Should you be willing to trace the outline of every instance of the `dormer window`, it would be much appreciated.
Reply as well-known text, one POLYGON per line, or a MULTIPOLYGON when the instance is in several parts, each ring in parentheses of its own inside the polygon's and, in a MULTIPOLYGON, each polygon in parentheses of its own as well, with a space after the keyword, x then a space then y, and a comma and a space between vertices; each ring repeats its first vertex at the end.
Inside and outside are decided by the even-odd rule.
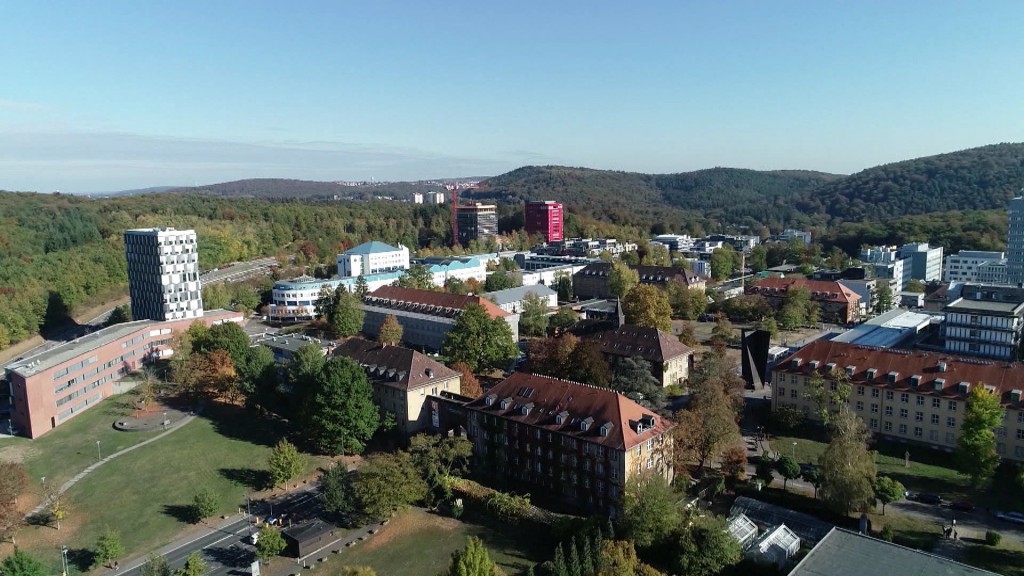
POLYGON ((837 364, 833 363, 829 363, 827 364, 826 365, 826 372, 828 373, 832 373, 835 369, 837 364))
POLYGON ((877 373, 877 369, 873 368, 869 368, 866 372, 867 379, 869 382, 874 380, 876 377, 877 373))
POLYGON ((568 419, 569 413, 566 411, 562 411, 555 416, 555 423, 559 425, 565 423, 568 419))
POLYGON ((790 362, 790 369, 795 369, 799 368, 802 362, 802 358, 793 358, 790 362))
POLYGON ((492 394, 485 397, 485 405, 488 406, 492 406, 497 399, 497 396, 493 394, 492 394))
POLYGON ((917 388, 919 385, 921 381, 921 376, 919 375, 912 375, 910 379, 911 385, 913 388, 917 388))
POLYGON ((970 388, 970 383, 968 382, 963 381, 958 383, 958 392, 962 394, 965 394, 969 392, 970 388))
POLYGON ((854 374, 856 370, 856 366, 852 365, 849 365, 845 367, 846 375, 850 377, 852 377, 854 374))
POLYGON ((534 403, 530 402, 521 406, 521 414, 525 416, 529 414, 531 410, 534 406, 534 403))
POLYGON ((612 426, 613 426, 611 422, 605 422, 600 428, 599 432, 601 436, 608 436, 610 433, 612 426))
POLYGON ((812 371, 813 370, 817 370, 820 364, 818 360, 813 360, 808 363, 812 371))
POLYGON ((934 391, 941 392, 943 389, 945 384, 945 380, 941 378, 936 378, 933 382, 933 387, 934 391))
POLYGON ((897 371, 892 371, 887 374, 887 379, 888 383, 892 384, 897 382, 899 374, 897 371))
POLYGON ((588 431, 593 423, 593 417, 588 417, 580 421, 580 431, 588 431))
POLYGON ((511 403, 511 398, 506 398, 501 400, 500 407, 503 410, 508 409, 511 403))

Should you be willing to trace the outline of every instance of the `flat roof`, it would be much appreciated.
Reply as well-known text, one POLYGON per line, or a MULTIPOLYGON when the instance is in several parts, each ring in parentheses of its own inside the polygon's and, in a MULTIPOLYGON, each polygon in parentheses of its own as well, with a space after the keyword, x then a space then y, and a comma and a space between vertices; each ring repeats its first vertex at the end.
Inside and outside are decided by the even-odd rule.
MULTIPOLYGON (((22 376, 27 377, 46 370, 118 340, 136 332, 149 328, 161 326, 164 322, 152 320, 142 320, 118 324, 98 330, 35 355, 26 357, 7 365, 6 369, 17 373, 22 376)), ((205 311, 203 317, 220 315, 237 314, 226 310, 218 309, 205 311)))
POLYGON ((994 575, 995 573, 960 563, 950 559, 876 539, 871 537, 838 528, 834 528, 819 542, 789 574, 789 576, 862 576, 866 574, 898 574, 904 576, 975 576, 994 575))
POLYGON ((293 353, 307 344, 313 344, 325 348, 329 345, 321 340, 309 336, 299 335, 277 335, 275 334, 257 338, 253 344, 263 345, 273 349, 285 350, 293 353))
POLYGON ((898 309, 894 309, 876 317, 854 328, 835 337, 833 341, 886 348, 898 346, 906 339, 912 337, 928 327, 931 323, 942 321, 940 317, 922 313, 898 309))
POLYGON ((946 309, 953 310, 976 311, 1004 315, 1014 315, 1022 308, 1024 308, 1024 303, 1020 302, 1011 302, 987 300, 969 300, 961 298, 945 306, 946 309))
POLYGON ((483 296, 491 298, 496 304, 501 305, 517 302, 525 299, 530 294, 534 294, 539 297, 543 298, 557 293, 550 288, 542 284, 537 284, 512 288, 484 293, 483 296))

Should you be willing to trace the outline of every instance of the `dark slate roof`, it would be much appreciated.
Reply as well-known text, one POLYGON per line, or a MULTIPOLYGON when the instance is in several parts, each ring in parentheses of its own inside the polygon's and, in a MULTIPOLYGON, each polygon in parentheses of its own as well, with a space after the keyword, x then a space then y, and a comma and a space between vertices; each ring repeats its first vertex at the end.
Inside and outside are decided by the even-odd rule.
POLYGON ((681 343, 677 338, 653 328, 647 328, 630 325, 625 325, 615 329, 597 333, 589 337, 599 341, 605 354, 616 356, 641 357, 653 364, 661 364, 680 356, 693 354, 693 349, 681 343))
POLYGON ((619 450, 626 450, 668 431, 670 423, 652 411, 611 390, 523 372, 516 372, 490 389, 486 395, 469 403, 466 407, 482 413, 495 414, 507 419, 619 450), (603 427, 607 434, 600 434, 603 427), (637 424, 644 424, 642 429, 637 424))
POLYGON ((407 390, 414 390, 436 382, 459 376, 459 373, 421 353, 399 346, 384 346, 378 343, 359 338, 351 338, 334 349, 334 355, 347 357, 359 363, 367 372, 371 381, 382 382, 392 386, 407 390))
MULTIPOLYGON (((674 280, 679 280, 690 285, 700 280, 690 271, 680 268, 659 266, 631 265, 629 267, 638 273, 639 281, 644 284, 663 283, 674 280)), ((574 276, 594 276, 607 277, 612 269, 612 263, 592 263, 575 273, 574 276)))
POLYGON ((789 576, 863 576, 867 574, 878 574, 908 576, 977 576, 994 575, 995 573, 970 566, 942 557, 842 529, 834 528, 822 539, 789 574, 789 576))

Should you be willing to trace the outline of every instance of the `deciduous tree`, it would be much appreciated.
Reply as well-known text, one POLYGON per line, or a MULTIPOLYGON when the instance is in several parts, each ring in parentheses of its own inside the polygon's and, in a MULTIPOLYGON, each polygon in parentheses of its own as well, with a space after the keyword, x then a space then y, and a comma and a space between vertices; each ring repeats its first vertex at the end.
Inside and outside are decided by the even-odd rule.
POLYGON ((175 572, 175 576, 204 576, 207 572, 207 563, 202 559, 202 555, 197 551, 192 551, 187 557, 186 562, 183 567, 175 572))
POLYGON ((676 503, 677 498, 663 477, 657 474, 632 475, 626 483, 623 502, 623 514, 620 520, 620 527, 626 537, 633 540, 639 548, 648 548, 667 539, 680 522, 680 518, 676 503))
POLYGON ((108 566, 115 560, 124 554, 125 550, 118 532, 108 527, 103 532, 98 539, 96 545, 93 556, 94 562, 94 567, 104 566, 108 566))
POLYGON ((579 340, 569 355, 568 364, 565 368, 564 378, 602 388, 606 388, 610 385, 611 373, 610 368, 602 353, 600 343, 594 340, 579 340))
POLYGON ((278 398, 278 368, 271 350, 265 346, 255 346, 248 348, 241 361, 235 367, 240 389, 245 398, 248 405, 268 408, 275 405, 278 398))
POLYGON ((15 546, 13 553, 0 562, 0 572, 5 576, 47 576, 47 571, 41 562, 26 552, 15 546))
POLYGON ((598 562, 597 576, 656 576, 661 574, 657 570, 641 562, 637 555, 632 541, 624 540, 606 540, 602 542, 598 562))
POLYGON ((472 398, 477 398, 483 394, 482 388, 479 381, 467 364, 463 362, 456 362, 450 367, 454 370, 460 373, 460 394, 472 398))
POLYGON ((327 513, 346 519, 353 514, 356 504, 355 496, 352 489, 352 483, 355 473, 348 471, 343 465, 330 467, 322 476, 319 488, 321 501, 327 513))
POLYGON ((734 410, 724 392, 713 381, 694 389, 690 406, 675 413, 676 424, 672 432, 674 440, 676 468, 682 471, 689 462, 696 461, 698 465, 698 474, 702 474, 705 466, 721 453, 723 449, 733 444, 739 437, 739 431, 734 410))
POLYGON ((882 504, 882 514, 885 515, 885 508, 887 504, 902 500, 905 496, 906 490, 902 483, 888 476, 878 476, 874 486, 875 496, 882 504))
POLYGON ((371 521, 378 521, 387 518, 395 508, 408 506, 423 499, 426 495, 428 488, 408 452, 400 451, 391 453, 382 453, 369 456, 353 478, 352 489, 361 510, 371 521))
POLYGON ((722 453, 721 462, 721 469, 722 473, 725 477, 726 481, 734 485, 737 481, 742 480, 746 477, 747 453, 747 447, 741 444, 737 444, 725 449, 722 453))
POLYGON ((781 476, 784 478, 784 490, 786 490, 788 484, 788 480, 798 478, 801 474, 800 466, 792 457, 783 455, 776 461, 776 467, 781 476))
POLYGON ((671 322, 672 310, 665 292, 656 286, 645 284, 639 284, 631 289, 622 301, 623 310, 627 323, 632 325, 649 328, 654 328, 664 332, 671 332, 671 322))
POLYGON ((677 546, 673 564, 676 572, 681 576, 709 576, 721 573, 726 567, 738 563, 742 557, 739 543, 728 532, 724 521, 717 517, 705 515, 681 526, 676 535, 677 546))
POLYGON ((424 290, 436 290, 431 272, 427 266, 420 264, 413 264, 399 279, 395 281, 394 285, 402 287, 424 290))
POLYGON ((766 486, 770 486, 774 479, 775 469, 775 463, 763 456, 755 468, 755 477, 759 480, 766 486))
POLYGON ((551 328, 559 329, 563 329, 571 325, 578 320, 579 315, 570 308, 568 307, 561 307, 553 315, 548 318, 548 323, 551 328))
POLYGON ((452 328, 447 334, 442 347, 442 353, 452 362, 464 362, 475 371, 507 368, 520 353, 511 329, 505 320, 499 317, 491 318, 482 305, 468 304, 457 318, 452 328))
POLYGON ((484 289, 488 292, 493 292, 522 286, 521 276, 517 273, 503 270, 500 270, 487 275, 484 285, 484 289))
POLYGON ((192 508, 193 520, 197 523, 202 521, 216 513, 220 505, 219 497, 214 491, 208 488, 202 488, 193 496, 192 508))
POLYGON ((995 429, 1001 426, 1005 412, 1001 404, 999 394, 988 391, 981 383, 973 385, 968 393, 963 421, 957 441, 956 460, 960 472, 968 478, 974 487, 980 487, 992 477, 999 463, 1000 458, 996 448, 995 429))
POLYGON ((881 314, 886 312, 893 308, 893 294, 887 279, 883 279, 878 282, 875 295, 875 307, 874 312, 877 314, 881 314))
POLYGON ((622 261, 618 261, 613 263, 608 276, 608 286, 609 290, 614 297, 623 298, 639 283, 639 273, 622 261))
POLYGON ((434 504, 449 500, 451 496, 450 486, 452 478, 461 476, 467 472, 472 454, 472 444, 467 438, 420 434, 411 438, 409 452, 415 464, 428 484, 430 498, 434 504))
POLYGON ((868 450, 869 432, 860 418, 843 404, 832 423, 832 440, 819 460, 822 478, 821 494, 824 500, 836 512, 847 514, 851 511, 865 510, 873 505, 875 497, 873 487, 876 475, 876 468, 873 458, 868 450))
POLYGON ((548 311, 547 307, 541 297, 531 292, 526 295, 522 309, 520 313, 519 329, 521 335, 528 336, 541 336, 545 334, 548 323, 547 315, 548 311))
POLYGON ((378 335, 378 341, 385 346, 394 346, 401 343, 404 333, 404 329, 397 319, 396 315, 387 315, 381 325, 378 335))
POLYGON ((268 464, 272 485, 276 487, 286 483, 301 474, 305 468, 305 459, 295 446, 286 439, 281 439, 274 448, 268 458, 268 464))
POLYGON ((331 318, 331 324, 334 334, 339 337, 351 337, 362 330, 365 314, 362 303, 356 295, 339 287, 333 316, 331 318))
POLYGON ((147 559, 146 563, 141 568, 141 576, 172 576, 172 571, 166 558, 160 555, 150 554, 147 559))
POLYGON ((22 463, 7 461, 0 461, 0 534, 5 534, 20 523, 23 517, 22 513, 18 508, 18 500, 28 485, 28 476, 22 463))
POLYGON ((261 562, 266 562, 283 551, 286 547, 286 543, 280 532, 273 526, 265 522, 258 532, 259 535, 256 544, 256 555, 261 562))
POLYGON ((317 449, 328 454, 357 454, 362 452, 366 443, 380 425, 379 412, 372 399, 372 388, 363 369, 349 358, 335 357, 325 363, 313 385, 315 392, 313 396, 309 433, 317 449))

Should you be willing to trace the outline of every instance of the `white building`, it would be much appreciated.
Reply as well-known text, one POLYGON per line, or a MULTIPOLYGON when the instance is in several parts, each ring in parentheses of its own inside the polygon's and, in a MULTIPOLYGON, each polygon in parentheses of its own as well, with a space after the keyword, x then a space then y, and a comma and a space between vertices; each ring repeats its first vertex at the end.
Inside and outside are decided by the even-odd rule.
POLYGON ((417 204, 423 204, 424 202, 424 195, 421 193, 413 193, 412 198, 412 203, 417 204))
POLYGON ((1008 286, 964 285, 961 291, 961 297, 947 304, 943 310, 945 314, 944 328, 945 350, 952 353, 1008 361, 1019 360, 1021 339, 1024 328, 1024 289, 1008 286))
POLYGON ((463 257, 441 257, 420 259, 419 263, 427 266, 431 274, 434 285, 443 286, 448 279, 457 279, 464 282, 470 279, 474 279, 482 283, 486 280, 487 272, 484 258, 473 256, 463 257))
POLYGON ((539 297, 547 308, 557 308, 557 292, 543 285, 531 285, 490 292, 481 295, 497 304, 500 309, 512 314, 521 314, 528 296, 533 295, 539 297))
POLYGON ((573 274, 584 268, 586 264, 566 264, 568 265, 557 266, 529 271, 523 271, 519 272, 523 286, 529 286, 541 284, 548 286, 554 286, 558 281, 559 277, 565 275, 571 279, 573 274))
POLYGON ((716 250, 723 248, 725 244, 725 242, 721 240, 705 240, 707 239, 697 241, 693 244, 690 250, 691 252, 707 254, 711 254, 716 250))
POLYGON ((410 264, 409 249, 401 244, 398 248, 376 241, 370 241, 350 249, 337 257, 338 276, 343 277, 354 277, 408 269, 410 264))
POLYGON ((690 250, 694 243, 694 239, 688 235, 681 235, 664 234, 655 237, 650 241, 664 245, 672 252, 685 252, 690 250))
POLYGON ((896 293, 904 290, 911 277, 911 262, 901 257, 899 252, 895 246, 877 246, 863 248, 860 255, 860 260, 870 268, 874 278, 889 280, 891 292, 896 293))
POLYGON ((446 201, 444 192, 435 192, 433 193, 428 193, 426 197, 427 201, 432 204, 444 204, 446 201))
POLYGON ((1009 285, 1007 261, 1005 258, 1001 260, 983 263, 978 267, 977 278, 978 283, 1005 285, 1009 285))
POLYGON ((899 249, 899 257, 910 261, 910 278, 927 282, 932 281, 938 281, 942 280, 943 256, 943 247, 930 247, 928 243, 908 243, 899 249))
POLYGON ((781 235, 780 233, 779 239, 784 242, 787 242, 794 239, 798 239, 806 244, 810 244, 812 240, 812 236, 810 232, 793 229, 785 229, 781 235))
MULTIPOLYGON (((272 297, 267 314, 269 320, 277 322, 299 322, 313 319, 315 315, 315 304, 323 288, 333 291, 342 285, 348 292, 353 292, 357 289, 358 277, 335 277, 328 279, 317 279, 306 275, 292 279, 275 282, 272 291, 272 297)), ((363 276, 369 291, 392 284, 403 275, 406 271, 394 271, 363 276)))
POLYGON ((173 228, 129 229, 124 235, 132 313, 134 320, 152 320, 163 321, 203 317, 202 291, 198 266, 197 238, 194 230, 177 230, 173 228))
POLYGON ((948 255, 945 259, 942 281, 947 282, 964 282, 969 283, 986 282, 978 277, 984 272, 982 266, 987 264, 1005 262, 1005 256, 1004 252, 984 251, 971 251, 961 250, 959 253, 948 255))

